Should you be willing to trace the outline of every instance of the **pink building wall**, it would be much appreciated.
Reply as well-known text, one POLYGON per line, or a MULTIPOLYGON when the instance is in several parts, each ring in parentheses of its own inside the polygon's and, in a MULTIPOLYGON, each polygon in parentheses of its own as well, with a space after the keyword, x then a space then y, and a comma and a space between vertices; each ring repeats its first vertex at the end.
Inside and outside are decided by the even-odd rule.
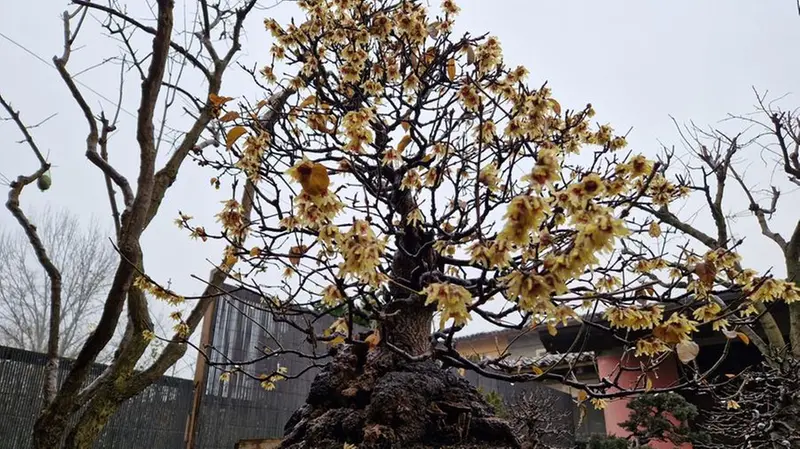
MULTIPOLYGON (((624 437, 630 434, 618 425, 627 419, 631 411, 627 408, 628 398, 618 398, 620 399, 609 400, 604 410, 604 414, 607 434, 615 436, 624 437)), ((631 356, 626 356, 621 362, 621 353, 600 355, 596 359, 599 377, 602 379, 608 377, 611 381, 616 377, 618 365, 629 367, 638 366, 638 361, 631 356)), ((677 379, 677 370, 674 358, 670 358, 660 365, 656 371, 647 375, 652 382, 654 388, 671 386, 677 379)), ((619 378, 619 384, 625 388, 632 388, 642 371, 624 371, 619 378)), ((650 442, 650 446, 656 449, 672 449, 676 447, 671 443, 658 442, 650 442)), ((683 449, 691 449, 692 445, 687 443, 679 447, 683 449)))

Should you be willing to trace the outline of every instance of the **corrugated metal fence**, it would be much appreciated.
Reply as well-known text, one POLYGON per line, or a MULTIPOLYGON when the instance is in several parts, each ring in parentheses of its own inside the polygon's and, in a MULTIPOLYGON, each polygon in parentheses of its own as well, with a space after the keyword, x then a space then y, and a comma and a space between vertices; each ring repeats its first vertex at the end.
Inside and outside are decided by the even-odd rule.
MULTIPOLYGON (((103 432, 96 448, 137 448, 170 449, 179 448, 183 440, 183 431, 192 396, 192 381, 168 377, 164 377, 139 395, 124 404, 103 432)), ((30 447, 32 427, 42 403, 42 388, 46 358, 43 354, 0 346, 0 449, 24 449, 30 447)), ((62 361, 58 377, 63 380, 70 367, 70 361, 62 361)), ((101 373, 105 366, 95 365, 90 374, 92 379, 101 373)))

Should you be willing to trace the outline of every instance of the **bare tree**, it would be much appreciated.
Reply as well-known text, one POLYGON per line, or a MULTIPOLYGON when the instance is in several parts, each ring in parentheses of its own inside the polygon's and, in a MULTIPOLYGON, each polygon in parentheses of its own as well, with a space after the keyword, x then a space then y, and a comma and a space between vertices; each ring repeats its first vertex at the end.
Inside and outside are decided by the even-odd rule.
POLYGON ((557 449, 574 447, 574 422, 571 410, 565 409, 556 396, 543 389, 538 389, 523 392, 517 397, 512 399, 506 407, 510 422, 516 433, 529 449, 557 449))
MULTIPOLYGON (((95 324, 103 305, 102 296, 111 283, 116 255, 106 235, 95 221, 85 226, 75 215, 67 211, 47 208, 42 213, 32 214, 32 221, 37 224, 37 230, 45 246, 51 250, 53 263, 62 274, 62 312, 60 326, 59 356, 71 358, 77 355, 81 345, 95 324)), ((46 352, 48 339, 49 305, 50 280, 36 260, 27 238, 16 228, 0 230, 0 259, 4 262, 0 267, 0 340, 4 344, 39 352, 46 352)))
MULTIPOLYGON (((51 163, 37 145, 32 129, 5 96, 12 88, 1 85, 0 105, 10 121, 16 125, 39 168, 10 181, 6 206, 20 226, 50 282, 47 304, 49 311, 44 407, 34 426, 34 448, 90 448, 101 430, 122 402, 144 390, 185 354, 188 338, 197 327, 236 260, 226 255, 205 282, 203 292, 193 298, 191 310, 185 315, 176 315, 174 334, 161 337, 165 345, 157 359, 142 370, 134 370, 154 337, 151 312, 148 306, 147 293, 176 306, 188 298, 157 285, 160 276, 145 269, 141 236, 160 212, 162 201, 192 154, 197 155, 220 143, 218 129, 222 79, 241 48, 244 23, 256 5, 256 0, 224 2, 192 1, 176 5, 173 0, 161 0, 145 3, 137 2, 129 8, 117 1, 99 2, 72 0, 72 8, 63 14, 63 40, 60 54, 52 58, 55 68, 73 99, 75 118, 85 123, 87 134, 69 157, 82 153, 104 178, 114 230, 113 243, 117 253, 112 280, 102 299, 102 309, 91 333, 82 343, 72 367, 60 386, 56 384, 61 328, 65 311, 64 285, 71 285, 52 258, 58 253, 41 236, 37 226, 20 207, 24 190, 34 184, 46 189, 51 163), (118 52, 95 63, 113 68, 120 81, 119 97, 114 107, 107 111, 89 99, 92 88, 76 80, 72 61, 77 46, 91 46, 100 34, 118 44, 118 52), (89 379, 90 367, 113 343, 113 338, 120 323, 125 323, 123 340, 114 347, 113 361, 97 379, 89 379), (132 148, 136 148, 138 160, 134 167, 123 170, 112 162, 117 147, 132 148), (134 98, 130 100, 122 86, 131 77, 137 87, 134 98), (136 110, 129 122, 119 112, 136 110), (136 172, 133 183, 124 173, 136 172), (166 160, 159 165, 159 154, 166 160)), ((252 204, 252 182, 232 183, 230 204, 221 214, 230 218, 231 203, 238 219, 247 224, 252 204)), ((270 109, 286 99, 277 95, 261 115, 265 124, 274 120, 270 109)), ((241 245, 245 235, 231 237, 241 245)))
POLYGON ((800 363, 794 359, 790 359, 777 366, 765 363, 746 370, 715 389, 715 402, 710 409, 704 411, 698 427, 710 437, 706 440, 694 443, 694 447, 705 449, 759 448, 770 449, 800 448, 800 428, 797 423, 800 413, 800 363))
POLYGON ((800 116, 797 108, 781 108, 782 98, 769 100, 765 94, 756 93, 757 106, 755 112, 744 115, 730 115, 718 126, 677 125, 686 153, 679 153, 668 147, 662 158, 664 172, 674 176, 677 184, 693 193, 687 199, 701 205, 697 213, 688 213, 682 204, 637 204, 664 227, 664 238, 681 248, 731 253, 746 240, 757 242, 763 255, 775 254, 773 269, 785 271, 785 277, 773 272, 762 278, 739 257, 726 269, 708 260, 701 267, 710 271, 705 276, 723 276, 728 269, 741 274, 729 278, 727 285, 741 294, 726 302, 713 295, 710 319, 725 319, 728 339, 737 340, 736 327, 746 333, 745 341, 757 347, 767 367, 755 366, 734 379, 725 379, 716 394, 718 410, 728 410, 709 421, 710 431, 737 436, 738 444, 761 442, 756 447, 797 447, 800 422, 795 418, 800 402, 795 379, 800 359, 800 219, 796 209, 800 179, 800 116), (743 220, 752 220, 758 231, 749 233, 744 228, 743 220), (756 169, 769 176, 755 174, 756 169), (774 419, 774 425, 762 423, 774 419))

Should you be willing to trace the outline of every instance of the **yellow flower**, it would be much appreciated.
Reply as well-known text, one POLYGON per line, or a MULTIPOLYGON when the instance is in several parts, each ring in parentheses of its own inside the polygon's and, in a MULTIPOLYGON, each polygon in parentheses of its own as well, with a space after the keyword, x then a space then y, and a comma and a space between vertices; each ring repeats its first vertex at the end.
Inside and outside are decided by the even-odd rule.
POLYGON ((143 330, 145 331, 142 331, 142 336, 145 341, 148 342, 152 341, 155 337, 155 334, 151 331, 147 330, 143 330))
POLYGON ((458 285, 447 283, 433 283, 425 287, 422 292, 427 298, 425 304, 427 305, 435 303, 441 315, 440 320, 440 329, 444 327, 445 323, 452 318, 455 326, 461 326, 467 323, 471 319, 467 307, 471 304, 472 296, 466 288, 458 285))
POLYGON ((471 112, 478 112, 482 101, 479 91, 476 89, 474 85, 468 82, 463 85, 459 91, 459 98, 464 109, 471 112))
POLYGON ((639 177, 644 177, 649 176, 653 168, 653 162, 646 159, 646 157, 642 155, 636 155, 627 163, 630 168, 630 173, 634 178, 639 177))
POLYGON ((609 322, 611 328, 619 328, 633 330, 651 329, 656 326, 661 322, 663 314, 663 307, 655 305, 648 308, 630 307, 610 307, 603 313, 609 322))
POLYGON ((592 398, 590 402, 596 410, 603 410, 606 408, 607 404, 607 400, 603 399, 596 398, 592 398))
POLYGON ((420 175, 416 169, 409 169, 406 173, 401 182, 401 190, 416 190, 422 188, 422 181, 420 175))
POLYGON ((231 199, 224 202, 224 206, 222 211, 216 215, 218 222, 221 222, 223 228, 228 234, 232 238, 239 240, 243 239, 247 233, 247 225, 245 220, 243 207, 235 199, 231 199))
POLYGON ((660 353, 669 351, 669 347, 660 340, 656 338, 651 337, 649 338, 644 338, 637 340, 636 345, 635 357, 646 356, 652 356, 660 353))
POLYGON ((697 331, 696 322, 690 320, 680 313, 675 313, 666 321, 662 324, 656 327, 653 331, 653 335, 668 344, 675 344, 691 340, 691 333, 697 331))
POLYGON ((480 241, 477 241, 469 248, 470 252, 470 258, 471 262, 486 268, 491 267, 491 248, 480 241))
POLYGON ((460 9, 460 7, 452 0, 444 0, 441 6, 442 10, 446 13, 451 15, 455 15, 459 13, 460 9))
POLYGON ((560 166, 555 149, 542 148, 538 153, 536 163, 531 173, 522 177, 521 181, 530 181, 534 187, 540 187, 552 182, 560 180, 560 166))
POLYGON ((481 142, 485 144, 489 144, 493 141, 496 136, 496 126, 492 120, 486 120, 481 123, 475 127, 474 132, 475 137, 481 142))
POLYGON ((415 227, 419 227, 421 223, 424 223, 424 217, 421 210, 419 208, 415 208, 409 215, 406 219, 406 223, 411 226, 415 227))
POLYGON ((490 191, 496 191, 498 188, 499 182, 497 165, 493 162, 482 169, 479 173, 478 182, 488 187, 490 191))
POLYGON ((299 195, 294 198, 295 214, 295 224, 290 221, 282 224, 291 230, 298 225, 302 225, 307 226, 313 229, 318 229, 330 223, 344 207, 334 192, 329 189, 321 196, 313 197, 304 191, 299 195), (294 225, 292 228, 288 225, 294 225))
POLYGON ((390 166, 397 168, 402 164, 402 155, 396 149, 392 148, 385 152, 382 160, 382 164, 390 166))
POLYGON ((695 319, 700 321, 704 323, 714 320, 717 316, 721 310, 721 306, 716 302, 710 302, 709 304, 699 307, 693 311, 693 315, 695 319))
POLYGON ((340 305, 344 297, 341 291, 337 285, 331 284, 323 289, 323 302, 326 306, 330 307, 334 307, 340 305))
POLYGON ((585 195, 592 198, 602 195, 605 189, 605 185, 602 179, 599 174, 595 173, 590 173, 583 178, 581 182, 581 188, 585 195))
POLYGON ((497 238, 517 245, 524 246, 529 244, 531 240, 530 233, 538 227, 545 218, 545 214, 550 211, 549 205, 541 198, 527 195, 521 195, 512 199, 505 214, 506 224, 503 230, 497 238))
POLYGON ((344 260, 339 266, 339 277, 352 276, 361 281, 373 286, 379 285, 383 280, 378 270, 381 264, 381 258, 386 246, 386 241, 376 237, 368 222, 364 220, 356 220, 348 232, 339 236, 338 245, 344 260))
POLYGON ((479 73, 487 73, 499 65, 502 59, 502 50, 498 38, 490 35, 482 44, 478 46, 475 53, 478 64, 479 73))
POLYGON ((612 276, 605 276, 599 280, 597 284, 597 289, 601 291, 609 292, 613 290, 617 286, 621 284, 621 282, 619 278, 612 276))
POLYGON ((552 293, 564 290, 564 285, 559 283, 555 279, 552 275, 547 276, 543 276, 533 273, 524 273, 520 271, 514 271, 502 278, 506 286, 506 293, 509 300, 517 301, 522 311, 543 314, 554 313, 555 307, 550 299, 552 293))
POLYGON ((658 222, 654 221, 650 224, 648 232, 651 237, 658 238, 662 233, 662 231, 660 227, 658 222))

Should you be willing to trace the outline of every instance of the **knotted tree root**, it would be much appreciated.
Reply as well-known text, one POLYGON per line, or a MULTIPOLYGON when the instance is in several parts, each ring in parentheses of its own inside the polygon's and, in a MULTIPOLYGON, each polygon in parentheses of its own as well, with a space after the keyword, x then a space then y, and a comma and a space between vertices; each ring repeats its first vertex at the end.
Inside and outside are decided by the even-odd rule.
POLYGON ((487 448, 518 449, 522 447, 507 422, 494 416, 494 410, 466 380, 451 371, 444 370, 431 361, 409 362, 397 355, 384 350, 369 351, 359 346, 349 346, 338 352, 330 364, 319 373, 313 382, 306 404, 293 414, 286 426, 282 449, 341 449, 345 443, 355 444, 360 449, 457 448, 487 448))

